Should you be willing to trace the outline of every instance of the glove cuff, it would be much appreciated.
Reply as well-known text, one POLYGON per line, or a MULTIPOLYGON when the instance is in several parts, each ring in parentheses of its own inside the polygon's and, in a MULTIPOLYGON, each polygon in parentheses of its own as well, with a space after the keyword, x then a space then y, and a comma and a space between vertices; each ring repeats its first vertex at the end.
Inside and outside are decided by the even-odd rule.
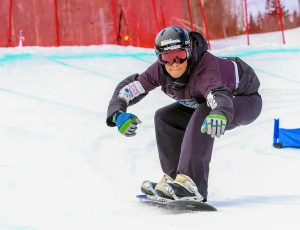
POLYGON ((113 121, 116 125, 116 120, 118 116, 122 113, 124 112, 120 110, 119 110, 115 112, 112 117, 112 123, 113 121))
POLYGON ((227 121, 226 117, 222 115, 216 114, 209 114, 211 115, 207 116, 207 118, 214 118, 223 120, 227 121))

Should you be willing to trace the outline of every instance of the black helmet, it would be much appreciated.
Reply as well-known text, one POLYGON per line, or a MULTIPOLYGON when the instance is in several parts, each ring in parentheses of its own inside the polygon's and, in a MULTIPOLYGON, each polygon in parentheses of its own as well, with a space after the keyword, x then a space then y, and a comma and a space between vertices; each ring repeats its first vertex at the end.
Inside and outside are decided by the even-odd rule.
POLYGON ((165 53, 171 50, 180 49, 185 49, 187 53, 188 60, 191 56, 191 40, 186 30, 178 26, 171 26, 166 28, 165 28, 158 33, 155 40, 155 51, 158 58, 159 63, 163 64, 160 54, 165 53))

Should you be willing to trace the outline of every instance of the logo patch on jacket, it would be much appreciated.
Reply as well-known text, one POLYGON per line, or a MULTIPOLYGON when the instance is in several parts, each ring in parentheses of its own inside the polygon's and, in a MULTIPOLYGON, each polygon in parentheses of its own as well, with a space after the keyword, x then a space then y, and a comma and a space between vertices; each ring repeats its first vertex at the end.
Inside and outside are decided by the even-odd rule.
POLYGON ((187 107, 196 109, 199 105, 195 100, 191 99, 181 99, 175 98, 175 99, 178 103, 187 107))
POLYGON ((217 102, 215 101, 215 97, 213 96, 211 92, 207 95, 207 102, 208 108, 209 106, 212 110, 213 109, 217 107, 217 102))
POLYGON ((119 92, 118 98, 120 98, 126 101, 127 104, 129 104, 129 102, 141 94, 145 93, 145 91, 143 87, 142 86, 139 81, 135 81, 129 84, 124 86, 119 92))
POLYGON ((139 91, 138 90, 134 84, 133 85, 132 83, 131 88, 135 94, 135 95, 139 95, 139 91))

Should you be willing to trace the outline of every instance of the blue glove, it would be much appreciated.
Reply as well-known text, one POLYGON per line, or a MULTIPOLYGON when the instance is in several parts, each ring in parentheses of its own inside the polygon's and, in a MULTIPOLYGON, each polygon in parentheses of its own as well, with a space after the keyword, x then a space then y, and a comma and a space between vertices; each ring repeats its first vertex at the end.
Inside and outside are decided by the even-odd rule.
POLYGON ((211 115, 207 116, 203 123, 201 128, 201 132, 203 133, 207 132, 207 134, 211 135, 211 136, 213 139, 216 135, 218 138, 222 135, 224 135, 225 130, 227 121, 226 117, 225 117, 221 115, 211 115))
POLYGON ((132 137, 136 135, 135 130, 136 132, 137 126, 137 124, 141 124, 142 123, 138 118, 138 117, 130 113, 128 113, 121 111, 119 111, 115 113, 113 117, 113 121, 117 126, 120 133, 127 137, 132 137))

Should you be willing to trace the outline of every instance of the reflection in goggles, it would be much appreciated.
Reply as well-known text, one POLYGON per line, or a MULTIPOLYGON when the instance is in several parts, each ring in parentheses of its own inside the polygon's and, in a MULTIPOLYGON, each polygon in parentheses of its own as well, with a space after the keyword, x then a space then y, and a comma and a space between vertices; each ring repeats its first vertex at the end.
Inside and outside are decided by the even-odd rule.
POLYGON ((170 66, 174 64, 172 63, 178 63, 182 64, 187 58, 187 53, 185 49, 176 49, 178 50, 173 50, 169 52, 161 54, 161 59, 164 64, 170 66))

